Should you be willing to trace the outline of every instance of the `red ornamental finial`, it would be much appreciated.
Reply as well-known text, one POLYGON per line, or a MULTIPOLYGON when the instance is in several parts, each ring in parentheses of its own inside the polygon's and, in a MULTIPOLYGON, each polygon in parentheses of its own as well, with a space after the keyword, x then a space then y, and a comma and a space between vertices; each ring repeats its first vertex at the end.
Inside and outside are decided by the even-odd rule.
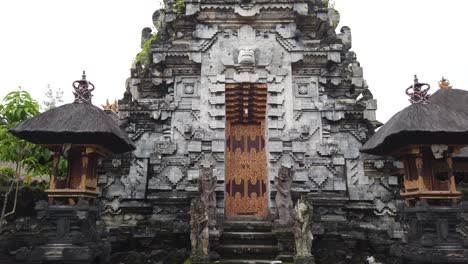
POLYGON ((92 96, 91 92, 94 91, 95 87, 92 83, 86 80, 86 75, 84 70, 83 72, 82 79, 77 81, 73 82, 73 86, 75 90, 74 94, 75 98, 74 102, 77 103, 91 103, 92 96))
POLYGON ((422 103, 427 103, 429 98, 431 94, 428 93, 429 89, 430 89, 430 85, 426 83, 419 83, 418 80, 417 75, 415 75, 414 84, 408 88, 406 90, 406 94, 410 97, 409 101, 413 104, 422 103), (412 92, 410 91, 413 90, 412 92))

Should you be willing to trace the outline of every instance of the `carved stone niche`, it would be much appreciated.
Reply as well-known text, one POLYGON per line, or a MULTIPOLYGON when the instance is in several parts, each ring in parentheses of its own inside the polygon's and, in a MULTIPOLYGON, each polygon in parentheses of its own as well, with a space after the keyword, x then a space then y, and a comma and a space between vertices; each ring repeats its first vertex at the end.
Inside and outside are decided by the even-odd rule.
POLYGON ((176 82, 176 97, 189 98, 199 97, 199 79, 196 77, 177 77, 176 82))
POLYGON ((296 97, 301 98, 309 98, 318 99, 318 79, 317 77, 314 77, 310 78, 295 78, 294 85, 294 92, 296 97))

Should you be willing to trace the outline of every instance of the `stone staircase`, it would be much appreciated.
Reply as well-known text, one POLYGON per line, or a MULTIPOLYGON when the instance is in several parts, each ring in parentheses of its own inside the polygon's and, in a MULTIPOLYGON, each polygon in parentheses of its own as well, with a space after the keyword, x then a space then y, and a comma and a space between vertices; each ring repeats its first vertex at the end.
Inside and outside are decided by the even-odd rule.
POLYGON ((220 247, 217 249, 222 259, 216 263, 225 264, 229 263, 232 264, 276 264, 283 263, 280 261, 276 261, 275 259, 278 253, 278 248, 275 234, 271 232, 272 227, 272 223, 268 221, 244 221, 225 221, 223 225, 224 229, 220 241, 220 247))

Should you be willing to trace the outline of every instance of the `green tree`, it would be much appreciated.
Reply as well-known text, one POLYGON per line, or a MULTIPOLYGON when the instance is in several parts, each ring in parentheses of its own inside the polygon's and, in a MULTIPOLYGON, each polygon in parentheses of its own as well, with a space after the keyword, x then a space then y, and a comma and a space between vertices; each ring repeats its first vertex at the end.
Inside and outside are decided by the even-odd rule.
POLYGON ((19 123, 36 115, 39 113, 39 104, 32 98, 28 92, 19 89, 7 94, 0 105, 0 161, 9 162, 14 165, 14 177, 3 177, 3 181, 7 181, 9 186, 7 190, 4 194, 4 198, 0 218, 0 233, 3 229, 7 217, 14 214, 16 210, 18 192, 22 176, 21 173, 24 172, 29 175, 33 174, 42 175, 49 174, 47 170, 50 170, 46 164, 50 157, 50 152, 39 146, 18 138, 9 133, 8 130, 19 123), (9 198, 14 191, 13 201, 13 205, 7 213, 9 198))

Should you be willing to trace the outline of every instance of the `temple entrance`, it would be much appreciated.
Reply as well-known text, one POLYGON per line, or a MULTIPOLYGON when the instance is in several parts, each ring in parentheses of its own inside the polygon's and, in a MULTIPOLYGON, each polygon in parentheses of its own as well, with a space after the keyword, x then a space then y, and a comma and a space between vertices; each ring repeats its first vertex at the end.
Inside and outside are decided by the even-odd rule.
POLYGON ((265 121, 267 90, 267 84, 256 84, 244 83, 242 84, 226 84, 226 155, 225 160, 226 164, 225 179, 226 186, 225 197, 225 216, 232 217, 258 217, 263 218, 268 216, 267 168, 265 142, 265 121))

